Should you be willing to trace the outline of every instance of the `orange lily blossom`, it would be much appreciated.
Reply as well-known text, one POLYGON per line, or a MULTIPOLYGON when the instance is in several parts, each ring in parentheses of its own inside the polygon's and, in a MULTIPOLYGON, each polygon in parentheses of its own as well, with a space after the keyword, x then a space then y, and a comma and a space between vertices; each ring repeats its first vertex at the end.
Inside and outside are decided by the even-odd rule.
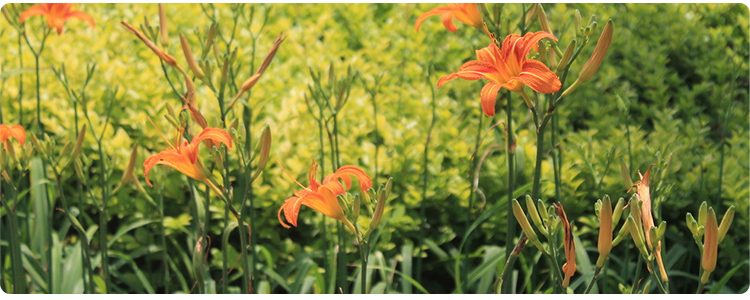
POLYGON ((571 227, 563 207, 561 203, 554 203, 554 205, 560 218, 564 231, 564 251, 566 259, 566 263, 562 265, 562 270, 564 274, 564 278, 562 286, 565 288, 567 288, 570 282, 571 277, 575 274, 576 270, 576 256, 574 239, 571 227))
POLYGON ((487 79, 491 82, 486 84, 481 91, 481 103, 484 113, 488 116, 494 116, 496 96, 501 87, 511 91, 520 93, 529 108, 535 106, 523 89, 525 85, 540 93, 555 93, 561 88, 561 83, 556 74, 540 61, 526 58, 532 48, 536 50, 538 48, 537 44, 543 37, 557 40, 552 34, 542 31, 528 33, 522 37, 513 33, 506 37, 501 48, 497 46, 497 41, 493 38, 493 43, 486 47, 476 51, 478 60, 469 61, 459 68, 458 72, 442 77, 438 82, 437 87, 439 88, 449 81, 458 78, 469 80, 487 79))
POLYGON ((231 150, 232 144, 230 135, 226 131, 216 128, 207 128, 194 137, 190 143, 183 141, 182 143, 167 149, 149 157, 145 160, 143 165, 145 169, 145 179, 149 186, 154 186, 148 179, 148 174, 153 167, 160 164, 168 166, 194 179, 205 182, 210 187, 215 190, 217 189, 208 178, 198 158, 199 145, 203 141, 211 141, 217 145, 222 142, 231 150))
POLYGON ((95 27, 94 21, 92 17, 84 12, 79 10, 71 10, 74 4, 70 3, 44 3, 31 6, 31 7, 20 14, 20 23, 22 23, 28 18, 33 16, 42 15, 46 16, 49 28, 56 27, 58 35, 62 33, 64 24, 69 18, 77 18, 87 22, 92 28, 95 27))
POLYGON ((480 11, 475 3, 453 3, 446 6, 436 7, 429 11, 422 14, 417 20, 415 24, 416 30, 418 32, 421 24, 426 18, 435 15, 441 15, 441 19, 446 29, 454 33, 457 29, 452 20, 454 18, 467 25, 472 26, 484 32, 486 31, 483 26, 483 22, 480 11))
POLYGON ((3 144, 6 148, 10 147, 5 143, 10 137, 14 137, 22 146, 25 142, 25 129, 20 125, 9 126, 5 124, 0 124, 0 144, 3 144))
POLYGON ((333 173, 325 177, 321 185, 316 179, 317 163, 313 160, 308 172, 309 186, 305 187, 298 182, 296 183, 304 188, 294 192, 294 196, 287 199, 278 212, 278 219, 282 226, 286 228, 290 228, 297 225, 298 216, 301 205, 307 206, 322 213, 327 216, 342 221, 354 234, 356 231, 354 227, 345 216, 343 210, 338 201, 337 196, 344 194, 348 189, 352 188, 351 177, 357 178, 362 192, 372 188, 373 184, 369 176, 361 169, 357 167, 349 165, 343 166, 333 173), (282 211, 287 222, 282 221, 282 211), (343 186, 339 179, 343 181, 343 186))

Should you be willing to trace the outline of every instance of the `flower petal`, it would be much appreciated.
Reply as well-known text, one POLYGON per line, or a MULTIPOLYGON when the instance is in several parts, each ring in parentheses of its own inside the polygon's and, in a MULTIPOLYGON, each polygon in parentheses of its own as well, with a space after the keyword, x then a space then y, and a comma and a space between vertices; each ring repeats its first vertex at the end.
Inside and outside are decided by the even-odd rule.
POLYGON ((346 185, 345 189, 349 189, 352 187, 351 182, 351 177, 355 177, 359 181, 360 187, 362 191, 372 188, 373 184, 370 178, 362 169, 355 166, 350 165, 346 165, 338 169, 334 174, 330 175, 324 180, 324 184, 328 183, 332 180, 342 179, 346 185))
POLYGON ((486 115, 491 117, 495 115, 495 105, 498 91, 503 85, 492 83, 488 83, 482 88, 481 93, 481 105, 483 110, 486 115))
POLYGON ((441 15, 441 20, 444 25, 446 29, 454 33, 457 29, 452 20, 452 13, 451 11, 447 11, 441 15))
POLYGON ((24 23, 25 20, 30 17, 40 15, 45 15, 49 13, 48 9, 46 8, 48 7, 43 4, 32 5, 29 9, 21 13, 20 18, 20 23, 24 23))
POLYGON ((96 26, 92 17, 86 13, 82 11, 70 11, 72 12, 68 12, 65 16, 65 19, 72 18, 77 18, 86 22, 93 28, 96 26))
POLYGON ((204 140, 210 140, 217 144, 222 143, 226 145, 229 150, 231 150, 232 146, 231 136, 224 130, 217 128, 205 128, 202 132, 195 136, 191 142, 191 146, 192 144, 196 150, 199 143, 204 140))
POLYGON ((539 93, 553 93, 558 91, 561 87, 561 83, 557 75, 553 72, 545 65, 539 61, 531 59, 525 61, 521 74, 515 78, 539 93))
POLYGON ((437 7, 432 9, 429 11, 422 14, 417 20, 415 24, 416 31, 419 32, 419 29, 421 24, 427 17, 435 15, 441 15, 447 12, 450 12, 450 8, 443 6, 439 7, 437 7))

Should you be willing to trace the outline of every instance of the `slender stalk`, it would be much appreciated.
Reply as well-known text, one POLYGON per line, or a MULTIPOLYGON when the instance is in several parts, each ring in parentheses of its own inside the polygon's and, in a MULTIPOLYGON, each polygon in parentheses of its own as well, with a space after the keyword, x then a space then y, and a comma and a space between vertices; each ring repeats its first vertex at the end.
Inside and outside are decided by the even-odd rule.
POLYGON ((169 287, 170 289, 169 259, 166 246, 166 233, 164 225, 164 220, 165 220, 163 192, 162 193, 160 189, 159 196, 158 208, 161 219, 161 221, 159 224, 159 228, 161 239, 160 243, 162 248, 162 261, 164 276, 164 294, 169 294, 170 292, 169 287))
POLYGON ((584 294, 588 294, 593 287, 599 275, 602 268, 597 268, 594 275, 591 280, 589 284, 584 292, 584 294))
MULTIPOLYGON (((428 168, 428 161, 429 147, 432 137, 432 131, 436 122, 436 99, 433 86, 430 81, 430 76, 428 75, 427 79, 432 93, 431 112, 431 121, 427 133, 427 137, 425 142, 422 168, 423 172, 422 181, 422 200, 420 204, 420 219, 423 225, 426 224, 425 213, 427 197, 427 184, 429 175, 428 168)), ((423 226, 422 230, 419 231, 419 243, 416 267, 416 280, 421 283, 422 273, 422 249, 424 245, 424 234, 427 229, 423 226)))
POLYGON ((368 242, 364 241, 360 241, 359 247, 361 259, 361 287, 361 294, 368 294, 367 289, 367 272, 369 252, 369 246, 368 242))
MULTIPOLYGON (((510 205, 510 201, 513 197, 515 168, 515 151, 512 122, 512 111, 511 92, 507 91, 506 114, 506 126, 507 130, 506 145, 506 157, 508 172, 508 178, 507 199, 508 203, 507 208, 507 214, 508 218, 513 215, 512 206, 510 205)), ((506 237, 505 241, 506 249, 506 257, 510 257, 512 250, 509 246, 513 243, 513 239, 516 229, 515 222, 509 219, 506 226, 506 237)), ((503 281, 503 290, 509 290, 511 282, 509 281, 503 281)))
MULTIPOLYGON (((228 286, 228 260, 227 256, 228 252, 228 245, 222 245, 222 294, 226 294, 228 286)), ((224 232, 228 226, 229 220, 229 213, 226 209, 224 212, 224 232)))
MULTIPOLYGON (((26 292, 26 284, 23 273, 22 260, 19 240, 18 237, 18 227, 16 218, 15 209, 11 209, 7 202, 7 198, 14 199, 14 203, 13 207, 15 208, 17 200, 17 194, 15 187, 11 186, 12 197, 4 197, 1 202, 6 211, 6 216, 9 224, 10 240, 9 242, 11 250, 11 261, 13 272, 13 287, 12 292, 15 294, 19 294, 22 292, 26 292)), ((0 186, 2 186, 1 181, 0 186)))
MULTIPOLYGON (((23 126, 23 108, 22 104, 23 92, 23 71, 19 75, 19 83, 18 100, 18 104, 19 124, 23 126)), ((19 65, 19 69, 23 69, 22 40, 22 35, 19 31, 18 40, 18 51, 19 65)))
POLYGON ((643 257, 640 255, 638 255, 638 261, 634 278, 633 279, 633 287, 631 290, 631 294, 634 294, 635 292, 635 285, 640 279, 642 268, 643 261, 643 257))

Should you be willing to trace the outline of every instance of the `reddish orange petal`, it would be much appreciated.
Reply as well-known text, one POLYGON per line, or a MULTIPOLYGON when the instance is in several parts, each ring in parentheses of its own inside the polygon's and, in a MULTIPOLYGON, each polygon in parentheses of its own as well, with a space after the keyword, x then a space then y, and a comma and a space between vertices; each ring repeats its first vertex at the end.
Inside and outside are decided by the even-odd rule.
POLYGON ((441 15, 441 20, 444 25, 446 29, 454 33, 457 29, 454 24, 452 20, 452 13, 451 11, 447 11, 441 15))
POLYGON ((561 88, 561 84, 557 75, 553 72, 545 65, 539 61, 531 59, 525 61, 521 74, 516 78, 537 92, 546 93, 552 93, 556 92, 561 88))
POLYGON ((308 173, 309 187, 314 191, 316 191, 320 185, 317 181, 316 178, 317 169, 318 165, 314 159, 308 171, 308 173))
POLYGON ((360 187, 362 191, 372 188, 373 184, 369 176, 360 168, 353 166, 347 165, 340 168, 333 174, 328 177, 324 180, 324 184, 329 182, 331 180, 342 179, 346 185, 346 189, 350 189, 352 187, 351 182, 351 177, 355 177, 359 181, 360 187))
POLYGON ((416 31, 418 32, 421 24, 427 17, 435 15, 441 15, 445 13, 446 12, 450 12, 450 8, 443 6, 442 7, 438 7, 434 8, 431 10, 422 14, 417 20, 415 24, 416 31))
POLYGON ((488 83, 482 88, 481 93, 481 105, 483 110, 486 115, 491 117, 495 115, 495 105, 498 91, 503 85, 492 83, 488 83))
POLYGON ((15 125, 10 127, 10 135, 14 137, 15 139, 19 141, 20 145, 24 145, 26 137, 25 136, 25 129, 20 125, 15 125))
POLYGON ((518 48, 516 50, 519 57, 525 57, 529 52, 531 48, 537 49, 537 44, 541 39, 545 38, 549 38, 553 40, 557 41, 557 38, 553 35, 547 32, 543 31, 539 31, 532 33, 527 33, 523 38, 523 44, 518 48))
POLYGON ((22 23, 28 18, 34 16, 41 15, 45 15, 49 13, 49 12, 46 5, 42 4, 32 5, 29 9, 21 13, 20 18, 20 23, 22 23))
POLYGON ((452 79, 458 78, 458 75, 456 73, 452 73, 439 79, 438 83, 437 84, 438 90, 443 85, 449 81, 454 80, 452 79))
POLYGON ((217 128, 206 128, 199 134, 194 137, 191 143, 196 149, 200 142, 204 140, 209 140, 213 141, 217 145, 220 143, 224 143, 230 151, 232 146, 231 136, 224 130, 217 128))
POLYGON ((81 20, 87 22, 94 29, 95 25, 93 18, 89 15, 82 11, 70 11, 72 12, 68 12, 65 16, 66 20, 68 18, 77 18, 81 20))

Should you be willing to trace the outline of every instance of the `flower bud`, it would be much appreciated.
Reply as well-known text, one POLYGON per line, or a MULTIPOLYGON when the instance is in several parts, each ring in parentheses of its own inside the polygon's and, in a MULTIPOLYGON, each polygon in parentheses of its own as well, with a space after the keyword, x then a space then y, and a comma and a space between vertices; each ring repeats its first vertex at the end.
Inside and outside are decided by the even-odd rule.
POLYGON ((567 66, 569 64, 573 54, 576 47, 576 43, 577 43, 575 39, 573 39, 569 44, 559 62, 557 66, 556 71, 557 73, 561 73, 567 66))
POLYGON ((264 128, 255 150, 257 154, 259 148, 259 159, 258 164, 255 171, 250 180, 250 182, 254 181, 261 173, 265 169, 270 153, 270 149, 272 140, 270 128, 267 124, 264 128))
POLYGON ((536 5, 532 5, 526 13, 526 17, 524 21, 527 28, 530 26, 533 21, 538 15, 539 6, 538 4, 536 5))
POLYGON ((160 40, 163 47, 168 47, 168 36, 167 25, 167 21, 164 9, 163 10, 163 6, 160 2, 160 4, 158 4, 159 11, 160 33, 160 40))
POLYGON ((628 166, 626 165, 624 160, 621 157, 620 162, 621 173, 626 187, 629 188, 633 186, 633 183, 630 174, 628 166))
POLYGON ((542 234, 547 235, 547 231, 545 229, 543 225, 540 217, 535 206, 535 204, 531 197, 532 196, 527 195, 526 197, 526 201, 527 209, 529 210, 529 214, 532 220, 542 234))
POLYGON ((618 233, 617 237, 612 241, 612 247, 614 247, 618 245, 629 233, 630 232, 630 228, 632 225, 629 220, 630 219, 626 219, 626 220, 618 233))
POLYGON ((600 257, 607 256, 611 249, 613 228, 612 219, 612 209, 611 202, 609 196, 605 196, 601 203, 600 218, 600 223, 598 245, 598 249, 600 257))
POLYGON ((542 30, 547 32, 551 34, 553 34, 549 25, 548 19, 546 13, 541 4, 537 4, 537 12, 542 30))
POLYGON ((549 219, 549 215, 547 211, 547 208, 544 203, 541 199, 538 199, 537 202, 537 209, 542 219, 545 220, 549 219))
POLYGON ((702 202, 699 209, 698 220, 698 225, 703 226, 706 224, 707 213, 708 207, 707 202, 703 201, 705 202, 702 202))
POLYGON ((127 30, 134 34, 163 61, 167 64, 177 69, 181 72, 184 72, 177 64, 175 59, 170 55, 166 53, 160 49, 142 33, 136 29, 126 22, 122 20, 121 24, 126 27, 127 30))
POLYGON ((352 222, 355 223, 357 222, 360 212, 360 209, 361 203, 359 195, 355 195, 354 198, 352 206, 352 222))
POLYGON ((666 231, 667 225, 666 221, 662 221, 657 228, 657 240, 661 240, 661 239, 664 235, 666 231))
POLYGON ((715 270, 717 258, 718 246, 718 237, 719 231, 715 214, 712 208, 708 208, 703 246, 703 253, 701 265, 704 271, 703 276, 701 279, 701 283, 706 283, 711 272, 715 270))
POLYGON ((693 236, 697 236, 698 225, 696 220, 694 218, 691 213, 688 212, 686 215, 686 223, 693 236))
POLYGON ((724 217, 723 217, 719 227, 718 238, 718 243, 721 243, 726 235, 732 222, 734 217, 735 209, 734 205, 733 205, 729 207, 729 208, 725 213, 724 217))
POLYGON ((643 257, 648 257, 648 252, 644 242, 644 239, 640 230, 639 226, 635 225, 636 223, 635 219, 632 215, 628 217, 628 222, 630 222, 629 231, 635 245, 641 253, 643 257))
POLYGON ((648 231, 649 239, 649 240, 652 246, 653 244, 653 249, 650 249, 654 252, 658 251, 657 250, 656 248, 658 244, 658 238, 657 227, 653 226, 651 226, 648 231))
POLYGON ((613 211, 613 228, 618 224, 622 214, 624 207, 623 209, 625 203, 624 199, 621 197, 616 204, 616 205, 613 211))
POLYGON ((184 55, 186 59, 190 69, 195 77, 205 81, 205 76, 203 71, 196 61, 190 48, 189 47, 188 42, 184 35, 181 32, 180 36, 181 46, 183 50, 184 55))
POLYGON ((516 199, 512 199, 512 204, 513 212, 516 219, 523 231, 532 243, 540 249, 540 251, 544 251, 543 247, 539 241, 537 236, 531 226, 526 217, 525 213, 516 199))
POLYGON ((582 24, 582 18, 579 10, 577 8, 575 11, 575 26, 576 36, 581 31, 583 27, 582 24))
POLYGON ((610 19, 605 26, 605 27, 596 46, 592 55, 579 73, 579 77, 577 81, 585 82, 589 80, 598 69, 602 62, 607 52, 612 40, 613 36, 613 23, 610 19))
POLYGON ((382 194, 380 190, 377 196, 377 202, 375 210, 368 230, 365 235, 367 238, 373 230, 374 231, 378 226, 380 222, 381 222, 388 196, 390 192, 390 187, 392 183, 392 178, 389 178, 385 188, 382 192, 382 194))

